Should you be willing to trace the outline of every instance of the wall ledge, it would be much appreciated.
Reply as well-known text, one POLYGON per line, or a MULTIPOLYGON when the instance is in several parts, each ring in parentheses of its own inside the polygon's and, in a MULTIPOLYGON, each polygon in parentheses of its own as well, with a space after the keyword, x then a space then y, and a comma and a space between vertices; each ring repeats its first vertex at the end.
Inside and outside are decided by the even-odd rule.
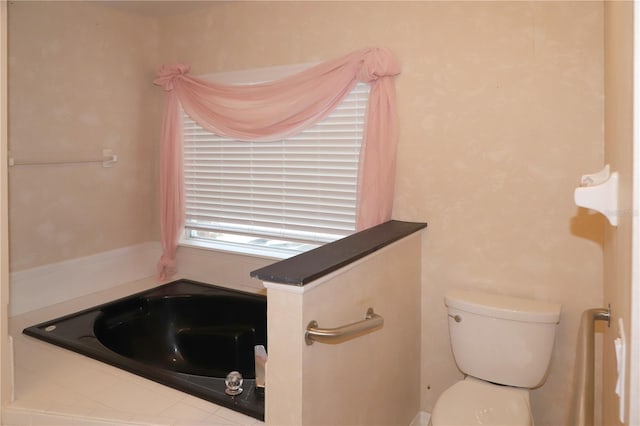
POLYGON ((159 242, 149 242, 90 255, 10 273, 10 317, 90 294, 133 281, 155 275, 155 265, 161 253, 161 247, 159 242))
POLYGON ((251 276, 265 282, 295 286, 304 286, 314 281, 362 258, 392 243, 426 227, 426 223, 405 222, 393 220, 356 233, 344 238, 290 258, 280 261, 268 266, 252 271, 251 276))

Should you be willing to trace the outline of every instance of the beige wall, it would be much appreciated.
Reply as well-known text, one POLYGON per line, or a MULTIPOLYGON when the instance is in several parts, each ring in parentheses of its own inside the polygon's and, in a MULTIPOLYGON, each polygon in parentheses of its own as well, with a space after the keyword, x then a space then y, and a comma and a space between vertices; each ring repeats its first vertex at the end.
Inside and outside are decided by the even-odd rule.
POLYGON ((537 424, 564 424, 568 416, 572 371, 579 315, 584 309, 602 304, 602 219, 577 209, 573 203, 573 191, 581 174, 600 169, 603 161, 603 5, 598 2, 390 2, 380 3, 348 2, 244 3, 216 4, 189 17, 166 19, 162 24, 163 62, 184 61, 193 64, 193 73, 201 73, 323 60, 366 46, 387 46, 396 53, 404 69, 397 80, 400 123, 397 188, 393 218, 429 222, 423 255, 422 409, 430 411, 439 393, 460 377, 449 351, 443 296, 448 288, 478 288, 560 302, 564 307, 555 354, 548 383, 531 395, 537 424))
MULTIPOLYGON (((613 171, 618 171, 620 180, 619 205, 619 226, 615 228, 606 225, 604 268, 604 304, 611 306, 612 318, 611 327, 605 330, 604 346, 603 387, 603 425, 614 425, 621 424, 618 418, 618 408, 619 400, 614 391, 616 385, 617 371, 613 339, 618 337, 619 330, 618 321, 623 320, 628 342, 630 334, 631 303, 632 222, 633 200, 632 196, 633 182, 633 2, 606 2, 605 7, 605 88, 606 92, 605 113, 605 163, 610 164, 613 171)), ((629 390, 629 367, 627 367, 625 404, 628 424, 629 390)), ((630 359, 628 343, 626 358, 630 359)))
POLYGON ((411 235, 355 263, 307 285, 303 292, 289 286, 273 286, 268 288, 268 327, 270 359, 267 368, 266 422, 270 425, 409 425, 419 410, 419 375, 415 374, 420 364, 420 282, 422 231, 411 235), (332 328, 362 320, 370 306, 385 319, 383 327, 365 335, 337 344, 316 343, 307 346, 302 338, 309 322, 315 320, 321 328, 332 328))
MULTIPOLYGON (((8 67, 6 54, 8 38, 7 21, 8 23, 7 5, 4 1, 0 6, 0 316, 0 342, 5 342, 5 344, 0 343, 0 407, 4 407, 7 402, 11 400, 12 391, 10 378, 12 375, 10 353, 8 345, 8 325, 9 285, 8 226, 8 184, 7 161, 8 117, 8 104, 6 95, 7 89, 7 73, 8 67)), ((0 423, 4 420, 0 416, 0 423)))
POLYGON ((269 265, 276 261, 272 259, 246 256, 237 254, 220 252, 214 252, 204 249, 189 247, 180 247, 177 254, 177 263, 179 267, 178 277, 217 285, 231 287, 250 292, 267 293, 261 281, 250 277, 250 272, 269 265))
MULTIPOLYGON (((165 14, 158 17, 159 45, 150 40, 154 24, 137 15, 125 16, 113 11, 93 15, 96 9, 75 3, 73 8, 53 3, 45 7, 37 19, 26 12, 29 5, 14 6, 19 24, 10 27, 16 58, 9 63, 17 81, 10 83, 27 95, 28 102, 12 106, 13 119, 27 123, 30 117, 45 117, 46 131, 25 124, 12 128, 12 148, 27 144, 29 156, 47 141, 56 141, 62 153, 102 146, 102 140, 87 137, 94 118, 107 104, 75 100, 69 110, 87 112, 86 121, 59 123, 67 110, 50 107, 61 102, 50 84, 37 83, 51 61, 56 71, 47 78, 66 87, 77 84, 77 76, 62 71, 90 70, 82 92, 94 91, 95 82, 109 89, 109 99, 121 99, 117 89, 127 75, 116 65, 127 61, 141 97, 129 105, 137 111, 149 107, 158 121, 158 89, 149 88, 149 63, 189 62, 195 74, 329 59, 366 46, 388 46, 398 57, 404 70, 397 80, 400 124, 400 138, 394 219, 429 221, 422 257, 422 340, 421 409, 430 411, 439 393, 460 377, 450 353, 442 295, 450 288, 478 288, 562 303, 564 307, 549 382, 532 394, 534 414, 539 425, 565 424, 568 415, 572 370, 579 315, 585 308, 602 305, 602 219, 574 206, 572 194, 581 174, 600 169, 603 163, 603 4, 594 2, 216 2, 184 15, 165 14), (116 31, 95 34, 96 29, 117 21, 116 31), (140 46, 157 49, 154 57, 140 46), (93 25, 87 25, 84 13, 90 13, 93 25)), ((12 171, 12 266, 18 269, 147 239, 154 233, 140 224, 149 223, 151 200, 146 187, 131 191, 142 194, 126 205, 116 204, 113 193, 132 185, 153 185, 150 169, 136 169, 138 175, 69 168, 53 169, 12 171), (62 194, 38 189, 36 183, 62 181, 67 187, 62 194), (52 225, 36 215, 44 211, 56 219, 52 225), (96 231, 94 224, 103 222, 108 232, 96 231), (121 210, 131 210, 130 220, 123 217, 121 210), (115 184, 113 175, 125 179, 115 184)), ((147 158, 149 134, 119 122, 122 163, 147 158)), ((162 9, 151 2, 142 7, 162 9)))
POLYGON ((151 19, 84 2, 17 2, 9 4, 9 153, 17 160, 64 160, 100 158, 103 148, 113 149, 120 161, 112 168, 103 168, 99 165, 15 166, 10 169, 10 233, 11 267, 13 271, 92 254, 155 239, 155 211, 154 157, 160 96, 151 83, 158 60, 157 23, 151 19))

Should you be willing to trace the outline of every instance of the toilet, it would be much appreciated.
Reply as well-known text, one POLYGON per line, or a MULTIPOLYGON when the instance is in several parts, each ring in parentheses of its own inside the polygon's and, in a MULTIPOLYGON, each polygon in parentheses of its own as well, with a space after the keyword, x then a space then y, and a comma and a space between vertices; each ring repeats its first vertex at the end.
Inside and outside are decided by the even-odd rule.
POLYGON ((429 423, 434 426, 453 425, 498 425, 521 426, 534 424, 530 408, 529 389, 539 387, 544 383, 550 362, 562 305, 533 300, 479 292, 457 290, 448 293, 445 298, 448 314, 449 333, 452 351, 458 368, 465 374, 465 378, 447 389, 437 398, 429 423))

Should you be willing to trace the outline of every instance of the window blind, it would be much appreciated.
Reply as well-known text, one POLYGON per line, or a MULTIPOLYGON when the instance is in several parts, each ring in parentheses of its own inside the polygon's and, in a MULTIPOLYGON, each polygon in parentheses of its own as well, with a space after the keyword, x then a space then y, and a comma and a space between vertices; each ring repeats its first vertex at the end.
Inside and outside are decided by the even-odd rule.
POLYGON ((322 121, 294 136, 277 142, 255 142, 239 141, 214 134, 204 129, 184 113, 184 164, 186 219, 185 226, 189 236, 189 230, 231 233, 284 240, 322 243, 332 241, 355 232, 356 192, 360 149, 363 135, 364 120, 369 93, 369 84, 359 83, 334 111, 322 121))

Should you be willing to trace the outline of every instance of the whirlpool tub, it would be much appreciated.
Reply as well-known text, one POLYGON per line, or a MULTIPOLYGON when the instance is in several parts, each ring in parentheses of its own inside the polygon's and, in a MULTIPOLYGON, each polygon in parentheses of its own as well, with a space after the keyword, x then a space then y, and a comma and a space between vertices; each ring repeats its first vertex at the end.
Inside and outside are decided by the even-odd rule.
POLYGON ((266 345, 266 297, 187 280, 178 280, 152 289, 53 320, 26 328, 25 334, 76 352, 259 419, 264 420, 264 396, 255 390, 254 345, 266 345), (244 378, 243 393, 234 397, 225 394, 225 378, 229 371, 240 371, 244 378))

